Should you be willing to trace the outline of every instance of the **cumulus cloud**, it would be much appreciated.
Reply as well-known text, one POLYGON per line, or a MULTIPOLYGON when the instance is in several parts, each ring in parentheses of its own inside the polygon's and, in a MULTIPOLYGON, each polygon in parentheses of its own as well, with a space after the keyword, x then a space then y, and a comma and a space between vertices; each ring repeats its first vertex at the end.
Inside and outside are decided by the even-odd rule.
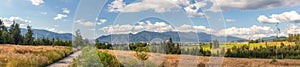
POLYGON ((48 27, 44 28, 44 29, 52 32, 61 33, 65 33, 67 32, 57 30, 56 28, 48 27))
POLYGON ((183 25, 175 28, 177 29, 173 31, 186 32, 199 32, 210 33, 214 31, 213 29, 208 28, 204 26, 199 26, 187 25, 183 25))
POLYGON ((176 8, 174 7, 179 7, 179 5, 187 5, 189 2, 189 0, 141 0, 143 1, 133 3, 126 5, 124 1, 123 3, 123 0, 116 0, 112 2, 109 6, 109 11, 114 12, 138 12, 148 10, 154 10, 156 12, 160 13, 170 11, 170 10, 176 8))
POLYGON ((14 16, 12 16, 7 18, 1 17, 0 18, 4 23, 5 26, 9 26, 14 23, 13 22, 13 21, 17 22, 15 23, 24 24, 22 25, 30 23, 33 21, 25 19, 20 17, 14 16))
POLYGON ((30 0, 32 4, 38 6, 44 3, 44 0, 30 0))
POLYGON ((107 5, 109 6, 109 12, 119 12, 123 10, 121 9, 124 9, 126 5, 124 1, 123 3, 123 0, 117 0, 113 1, 111 4, 107 5))
MULTIPOLYGON (((275 32, 273 28, 268 26, 260 26, 254 25, 248 28, 239 28, 233 27, 221 30, 218 34, 215 34, 220 36, 227 35, 239 37, 246 39, 250 38, 252 39, 256 39, 264 37, 275 36, 276 36, 276 33, 273 32, 275 32), (223 33, 225 32, 226 34, 223 33)), ((280 34, 283 36, 284 36, 284 34, 280 34)))
POLYGON ((60 20, 69 16, 67 15, 70 14, 70 10, 66 8, 62 8, 62 10, 63 14, 57 14, 56 17, 52 18, 55 20, 60 20))
POLYGON ((300 4, 300 0, 213 0, 215 1, 210 0, 213 4, 211 8, 207 9, 210 11, 216 12, 225 11, 234 10, 232 9, 241 10, 253 10, 266 9, 270 9, 282 7, 292 7, 300 4), (219 9, 220 7, 221 9, 221 10, 219 9))
POLYGON ((67 15, 61 14, 57 14, 56 17, 52 18, 55 20, 59 20, 63 18, 68 17, 67 15))
POLYGON ((62 8, 63 12, 63 13, 68 14, 70 13, 70 10, 66 8, 62 8))
POLYGON ((266 16, 262 15, 258 17, 257 20, 262 23, 268 23, 272 24, 281 23, 280 21, 274 18, 269 18, 266 16))
POLYGON ((184 9, 190 18, 191 17, 204 17, 204 14, 201 12, 199 12, 200 8, 201 8, 207 5, 205 2, 197 2, 193 4, 191 4, 189 5, 184 8, 184 9))
POLYGON ((259 16, 257 19, 259 22, 266 23, 274 23, 289 22, 294 22, 298 23, 300 20, 300 15, 295 11, 292 11, 288 12, 284 12, 280 14, 272 14, 272 15, 268 17, 264 15, 259 16))
POLYGON ((190 1, 188 0, 142 0, 142 1, 129 4, 127 4, 122 0, 116 0, 109 4, 109 12, 138 12, 148 10, 153 10, 158 13, 161 13, 171 11, 173 9, 180 8, 182 5, 184 8, 189 17, 203 17, 204 15, 203 13, 199 12, 199 9, 202 7, 206 6, 206 3, 204 2, 200 2, 190 3, 190 1))
POLYGON ((95 26, 95 23, 89 21, 81 20, 76 20, 75 23, 78 24, 85 26, 95 26))
POLYGON ((214 30, 204 27, 206 26, 196 26, 188 25, 184 25, 177 27, 175 27, 175 28, 168 24, 164 22, 155 22, 153 23, 149 21, 144 21, 146 22, 138 22, 137 25, 128 25, 130 24, 124 25, 112 25, 105 27, 104 27, 97 29, 103 31, 107 33, 120 34, 136 33, 143 30, 145 30, 155 32, 164 32, 171 31, 188 32, 204 32, 209 33, 214 30))
POLYGON ((100 19, 98 23, 96 24, 100 25, 106 23, 108 21, 105 19, 100 19))
POLYGON ((169 11, 175 8, 181 7, 185 8, 184 9, 190 18, 191 17, 203 16, 203 13, 199 12, 200 7, 204 7, 209 3, 207 2, 211 2, 212 6, 208 6, 207 8, 209 8, 202 11, 211 11, 216 12, 234 10, 253 10, 266 9, 270 9, 282 7, 292 7, 300 4, 299 0, 288 0, 290 1, 282 0, 239 0, 206 0, 194 2, 190 2, 190 0, 141 0, 141 1, 128 4, 127 4, 122 0, 116 0, 109 4, 109 8, 108 6, 110 12, 138 12, 148 10, 153 10, 156 12, 161 13, 169 11))

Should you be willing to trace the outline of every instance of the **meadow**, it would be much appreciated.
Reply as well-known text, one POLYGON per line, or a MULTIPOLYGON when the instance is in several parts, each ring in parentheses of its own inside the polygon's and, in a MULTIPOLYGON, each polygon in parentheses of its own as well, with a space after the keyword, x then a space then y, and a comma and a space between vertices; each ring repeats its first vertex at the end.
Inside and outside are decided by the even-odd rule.
POLYGON ((9 67, 43 67, 53 63, 69 55, 73 52, 73 49, 71 47, 59 46, 26 46, 16 45, 4 44, 0 44, 0 66, 9 67))
MULTIPOLYGON (((208 64, 209 64, 210 57, 206 56, 197 56, 187 55, 169 54, 151 53, 149 53, 150 57, 146 62, 145 65, 148 67, 187 67, 191 66, 204 67, 208 64), (185 63, 188 62, 190 63, 185 63)), ((272 64, 272 59, 264 59, 246 58, 224 58, 222 62, 222 66, 225 67, 276 67, 296 67, 300 65, 300 61, 298 60, 285 59, 277 60, 277 62, 273 62, 272 64)), ((102 51, 107 51, 110 55, 115 56, 117 60, 125 66, 136 66, 141 65, 139 60, 135 57, 132 55, 136 52, 132 51, 128 51, 114 50, 99 50, 102 51)))
MULTIPOLYGON (((277 47, 281 46, 281 43, 283 43, 285 47, 286 46, 291 45, 295 45, 295 42, 264 42, 256 43, 252 43, 248 44, 248 42, 241 42, 237 43, 231 42, 230 44, 230 42, 226 44, 226 49, 233 48, 231 47, 237 46, 235 47, 240 47, 244 45, 249 45, 250 47, 250 49, 252 49, 256 47, 256 48, 260 47, 273 46, 277 46, 277 47)), ((198 48, 202 47, 204 50, 210 50, 210 45, 200 45, 202 46, 196 45, 186 45, 182 46, 179 46, 183 49, 187 49, 198 48)))
MULTIPOLYGON (((204 67, 209 64, 210 58, 210 56, 205 55, 201 54, 199 55, 187 54, 181 53, 183 54, 171 54, 173 53, 168 54, 153 52, 145 51, 147 54, 147 59, 145 60, 141 60, 137 55, 136 57, 137 53, 136 49, 141 49, 136 47, 145 47, 147 46, 142 43, 138 43, 135 45, 129 45, 129 47, 134 48, 136 48, 130 51, 118 50, 112 50, 109 48, 100 48, 99 49, 92 47, 87 47, 82 50, 84 54, 81 54, 80 58, 75 59, 76 62, 73 63, 73 67, 90 65, 101 66, 107 67, 108 66, 121 67, 125 66, 126 67, 138 67, 142 66, 149 67, 186 67, 191 66, 204 67), (91 63, 82 63, 82 61, 87 61, 87 60, 91 63), (185 62, 189 62, 190 63, 185 63, 185 62)), ((278 59, 274 59, 266 57, 261 57, 254 55, 248 55, 252 57, 244 56, 246 57, 240 56, 239 55, 239 54, 243 55, 244 55, 248 54, 242 54, 246 52, 244 51, 240 52, 239 51, 235 57, 235 53, 238 50, 230 50, 233 52, 229 54, 227 53, 222 62, 222 66, 227 67, 275 67, 273 66, 279 67, 300 66, 300 61, 296 58, 294 59, 290 57, 296 57, 299 55, 291 56, 283 54, 285 58, 282 58, 278 57, 278 59), (230 55, 234 55, 234 56, 227 57, 230 55)), ((257 50, 262 50, 268 49, 272 50, 274 49, 267 46, 278 47, 282 47, 284 49, 295 47, 295 42, 270 42, 252 43, 248 44, 247 42, 242 42, 240 43, 229 43, 226 45, 226 49, 233 49, 234 46, 240 49, 244 49, 245 44, 246 45, 250 46, 250 50, 245 50, 251 52, 251 48, 255 48, 264 47, 257 50)), ((181 48, 186 49, 199 48, 201 47, 208 51, 210 50, 210 46, 208 45, 201 45, 203 46, 195 45, 190 45, 188 46, 180 46, 181 48)), ((260 51, 263 53, 261 54, 257 53, 260 55, 266 54, 271 56, 274 52, 265 53, 265 51, 260 51)), ((291 51, 287 52, 292 55, 291 51)), ((283 51, 279 50, 278 50, 279 53, 283 51)), ((101 45, 98 45, 99 48, 101 45)))

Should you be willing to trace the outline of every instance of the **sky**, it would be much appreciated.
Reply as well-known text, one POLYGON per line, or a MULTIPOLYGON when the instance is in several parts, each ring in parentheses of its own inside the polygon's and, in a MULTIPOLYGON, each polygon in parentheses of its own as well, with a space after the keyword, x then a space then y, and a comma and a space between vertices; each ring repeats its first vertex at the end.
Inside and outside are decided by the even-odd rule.
POLYGON ((174 31, 187 32, 203 32, 221 36, 228 35, 248 39, 255 39, 265 37, 276 36, 276 32, 281 36, 286 36, 290 34, 300 33, 300 12, 300 0, 1 0, 0 9, 0 19, 4 22, 6 26, 11 26, 13 19, 17 23, 21 24, 21 28, 26 28, 27 24, 31 26, 35 29, 43 29, 59 33, 73 33, 75 29, 80 29, 83 35, 87 38, 94 38, 100 36, 111 34, 121 34, 136 33, 144 30, 158 32, 174 31), (280 30, 279 33, 276 24, 280 30))

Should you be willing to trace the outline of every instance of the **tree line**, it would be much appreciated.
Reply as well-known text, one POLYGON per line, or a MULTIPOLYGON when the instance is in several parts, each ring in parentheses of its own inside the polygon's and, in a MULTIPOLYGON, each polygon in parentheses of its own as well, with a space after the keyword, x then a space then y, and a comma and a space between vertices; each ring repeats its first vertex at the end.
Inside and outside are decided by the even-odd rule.
POLYGON ((0 44, 8 44, 25 45, 50 45, 55 46, 53 45, 64 46, 72 46, 72 41, 64 41, 57 38, 58 39, 54 39, 54 38, 51 40, 47 38, 35 39, 34 40, 33 34, 34 34, 31 28, 31 26, 27 26, 27 33, 24 35, 21 34, 20 24, 16 23, 15 22, 15 21, 12 22, 14 23, 9 26, 11 27, 6 27, 1 19, 0 20, 0 44))
MULTIPOLYGON (((142 43, 140 42, 136 43, 132 43, 128 45, 123 45, 123 47, 124 47, 128 46, 130 50, 136 51, 141 49, 139 48, 147 48, 146 52, 158 53, 169 54, 185 54, 192 55, 203 56, 220 55, 217 53, 225 53, 225 57, 245 58, 264 58, 269 59, 273 58, 280 59, 300 59, 300 45, 299 41, 300 37, 300 34, 295 34, 291 35, 291 33, 288 38, 285 38, 281 40, 287 41, 294 42, 297 44, 295 45, 291 45, 285 46, 284 42, 283 44, 282 42, 280 46, 270 46, 266 44, 265 46, 256 47, 252 47, 252 49, 249 44, 246 44, 240 47, 234 46, 231 48, 226 48, 228 49, 222 48, 221 51, 216 52, 214 52, 218 54, 214 54, 211 50, 206 50, 202 48, 202 45, 199 46, 201 47, 197 47, 182 49, 180 49, 180 45, 178 44, 173 43, 171 38, 166 42, 157 43, 157 44, 142 43)), ((111 49, 112 45, 108 43, 105 44, 98 41, 96 43, 100 49, 111 49)), ((250 43, 255 43, 264 42, 259 39, 255 40, 247 41, 250 43)), ((215 46, 214 40, 213 43, 208 44, 211 46, 215 46)), ((209 47, 212 48, 214 47, 209 47)))
POLYGON ((263 46, 252 48, 254 49, 249 49, 251 48, 247 45, 245 45, 241 47, 237 47, 235 46, 231 49, 227 49, 226 56, 226 57, 230 57, 247 58, 267 58, 271 59, 269 58, 285 59, 300 59, 300 47, 299 45, 295 45, 291 46, 292 45, 286 46, 282 45, 279 47, 274 46, 270 46, 262 47, 263 46))

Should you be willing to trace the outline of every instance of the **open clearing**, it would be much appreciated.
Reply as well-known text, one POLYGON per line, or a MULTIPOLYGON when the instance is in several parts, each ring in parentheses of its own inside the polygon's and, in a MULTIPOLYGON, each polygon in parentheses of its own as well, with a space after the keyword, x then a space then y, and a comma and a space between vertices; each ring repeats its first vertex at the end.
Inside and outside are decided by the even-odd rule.
MULTIPOLYGON (((155 62, 151 62, 153 64, 157 66, 161 66, 163 65, 166 67, 177 67, 178 64, 178 67, 187 67, 194 66, 198 65, 198 66, 202 67, 201 64, 203 65, 205 64, 206 66, 209 62, 210 57, 199 56, 183 55, 167 55, 163 54, 151 53, 151 57, 149 58, 150 62, 151 60, 156 60, 155 62), (165 58, 165 59, 163 58, 164 56, 165 58), (164 62, 164 64, 161 63, 164 62)), ((279 60, 278 58, 277 62, 271 63, 272 59, 258 59, 240 58, 224 58, 222 65, 222 67, 296 67, 300 66, 300 60, 295 60, 289 59, 279 60)), ((129 51, 111 50, 107 50, 109 53, 115 55, 118 59, 121 62, 125 63, 131 60, 136 60, 136 59, 133 54, 136 52, 129 51)), ((125 66, 127 65, 125 64, 124 64, 125 66)), ((135 63, 138 64, 140 63, 135 63)), ((102 49, 101 51, 103 51, 102 49)))

